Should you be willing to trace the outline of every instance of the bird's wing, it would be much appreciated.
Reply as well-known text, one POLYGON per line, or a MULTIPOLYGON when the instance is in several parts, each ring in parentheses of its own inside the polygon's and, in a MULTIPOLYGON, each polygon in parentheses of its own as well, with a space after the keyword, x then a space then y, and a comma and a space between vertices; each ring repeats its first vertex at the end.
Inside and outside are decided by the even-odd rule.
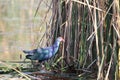
POLYGON ((38 60, 43 61, 48 59, 53 56, 52 53, 53 50, 52 47, 48 47, 44 48, 39 48, 32 50, 28 51, 24 50, 23 52, 28 55, 25 56, 29 59, 34 60, 38 60))
POLYGON ((34 49, 32 50, 23 50, 24 53, 28 55, 34 55, 37 50, 38 49, 34 49))
POLYGON ((51 56, 52 58, 52 48, 51 47, 47 47, 45 48, 41 48, 37 49, 38 54, 36 54, 34 55, 38 58, 36 59, 42 61, 50 58, 51 56))

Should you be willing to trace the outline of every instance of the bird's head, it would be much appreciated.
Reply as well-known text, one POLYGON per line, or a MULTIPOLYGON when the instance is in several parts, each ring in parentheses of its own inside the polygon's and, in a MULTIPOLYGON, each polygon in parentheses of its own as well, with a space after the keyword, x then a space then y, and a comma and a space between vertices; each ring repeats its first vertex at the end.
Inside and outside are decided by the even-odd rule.
POLYGON ((61 41, 65 42, 66 41, 62 38, 64 37, 59 37, 58 36, 57 41, 61 42, 61 41))

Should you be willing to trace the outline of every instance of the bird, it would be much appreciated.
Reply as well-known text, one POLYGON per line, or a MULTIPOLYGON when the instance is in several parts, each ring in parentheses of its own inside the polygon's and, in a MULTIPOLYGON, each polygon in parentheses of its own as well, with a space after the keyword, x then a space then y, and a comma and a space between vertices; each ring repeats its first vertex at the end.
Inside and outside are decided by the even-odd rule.
POLYGON ((53 57, 53 55, 54 57, 57 52, 59 48, 61 42, 65 42, 65 41, 63 37, 59 37, 55 40, 54 44, 48 47, 42 48, 39 47, 39 48, 31 50, 23 50, 23 51, 26 55, 26 59, 34 60, 38 60, 40 62, 47 60, 53 57))

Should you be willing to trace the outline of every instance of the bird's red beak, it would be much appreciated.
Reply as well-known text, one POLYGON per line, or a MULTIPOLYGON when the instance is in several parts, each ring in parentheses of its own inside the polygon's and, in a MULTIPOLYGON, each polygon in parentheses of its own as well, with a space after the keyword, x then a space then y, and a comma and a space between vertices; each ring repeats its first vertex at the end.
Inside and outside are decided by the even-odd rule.
POLYGON ((64 38, 62 38, 62 41, 65 42, 64 38))
POLYGON ((65 41, 63 37, 59 37, 60 41, 65 42, 65 41))

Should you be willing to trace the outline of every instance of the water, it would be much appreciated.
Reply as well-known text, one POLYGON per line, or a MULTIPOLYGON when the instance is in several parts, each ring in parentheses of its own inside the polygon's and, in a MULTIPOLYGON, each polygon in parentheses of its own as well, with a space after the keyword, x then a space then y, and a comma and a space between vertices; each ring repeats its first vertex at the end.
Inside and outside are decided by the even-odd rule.
MULTIPOLYGON (((50 3, 46 0, 45 1, 41 3, 40 7, 36 16, 34 17, 35 12, 38 6, 38 4, 40 0, 0 0, 0 60, 5 60, 3 61, 9 60, 7 61, 16 60, 22 60, 24 59, 24 55, 22 51, 22 50, 27 49, 37 48, 35 47, 40 44, 37 44, 40 38, 44 33, 45 31, 45 27, 46 23, 43 23, 41 24, 42 19, 43 20, 46 14, 46 12, 48 8, 46 4, 50 5, 48 4, 50 3), (20 57, 22 54, 22 58, 20 57), (39 26, 41 25, 42 25, 43 26, 39 26)), ((46 22, 48 22, 50 18, 50 13, 49 15, 46 19, 46 22)))

